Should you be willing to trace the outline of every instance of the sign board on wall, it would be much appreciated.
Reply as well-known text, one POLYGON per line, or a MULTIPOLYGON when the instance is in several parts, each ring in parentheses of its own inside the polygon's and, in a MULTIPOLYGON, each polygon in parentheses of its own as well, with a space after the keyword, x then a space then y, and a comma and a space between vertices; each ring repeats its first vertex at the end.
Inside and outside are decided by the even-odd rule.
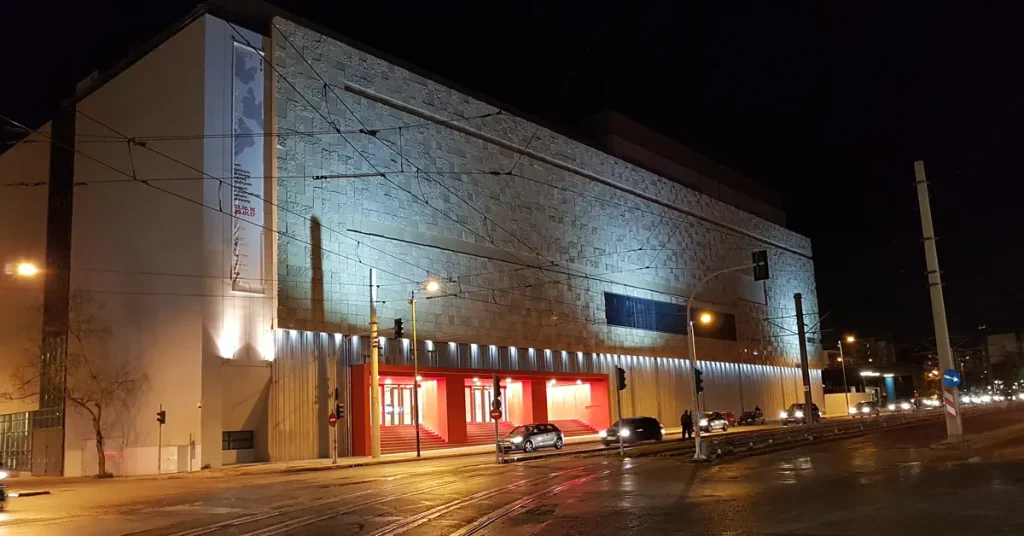
POLYGON ((264 294, 263 228, 264 224, 264 69, 262 52, 236 41, 233 48, 232 67, 232 152, 232 264, 231 268, 232 290, 264 294))

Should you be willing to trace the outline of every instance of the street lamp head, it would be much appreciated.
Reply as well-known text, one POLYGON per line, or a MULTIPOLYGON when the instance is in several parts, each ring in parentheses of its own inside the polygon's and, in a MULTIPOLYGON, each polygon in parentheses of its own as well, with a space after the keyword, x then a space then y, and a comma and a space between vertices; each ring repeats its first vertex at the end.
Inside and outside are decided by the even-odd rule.
POLYGON ((856 338, 852 335, 847 335, 845 338, 845 342, 850 343, 851 343, 855 342, 856 338))
POLYGON ((711 314, 706 312, 700 315, 699 319, 702 324, 708 324, 712 322, 713 318, 711 314))
POLYGON ((39 269, 35 264, 28 262, 22 262, 17 264, 16 269, 16 274, 21 277, 33 277, 39 273, 39 269))
POLYGON ((437 292, 440 288, 440 282, 432 280, 425 283, 424 287, 426 291, 432 292, 437 292))

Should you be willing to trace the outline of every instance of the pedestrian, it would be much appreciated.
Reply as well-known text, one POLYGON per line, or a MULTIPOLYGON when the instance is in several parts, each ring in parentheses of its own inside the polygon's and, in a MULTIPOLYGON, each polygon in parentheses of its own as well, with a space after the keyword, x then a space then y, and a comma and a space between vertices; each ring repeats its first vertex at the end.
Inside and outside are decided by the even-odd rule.
POLYGON ((689 411, 685 410, 683 415, 681 416, 682 436, 684 440, 689 439, 693 437, 693 420, 691 415, 689 411))

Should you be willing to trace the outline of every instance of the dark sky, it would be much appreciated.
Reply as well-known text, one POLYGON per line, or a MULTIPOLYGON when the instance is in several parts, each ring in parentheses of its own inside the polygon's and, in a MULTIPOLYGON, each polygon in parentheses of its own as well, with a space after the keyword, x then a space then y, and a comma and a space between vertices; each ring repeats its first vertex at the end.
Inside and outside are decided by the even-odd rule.
MULTIPOLYGON (((617 109, 782 192, 790 228, 813 239, 821 311, 831 311, 824 327, 867 335, 891 334, 897 342, 915 342, 932 335, 912 161, 923 158, 929 173, 951 330, 966 334, 985 324, 992 330, 1021 330, 1022 290, 1021 215, 1024 121, 1024 8, 1019 2, 614 2, 603 8, 600 2, 409 2, 406 8, 390 2, 280 1, 273 2, 390 54, 549 122, 571 130, 582 114, 602 108, 617 109)), ((143 2, 120 0, 70 3, 39 0, 4 7, 5 72, 0 85, 0 113, 37 125, 48 118, 51 107, 96 66, 107 65, 188 11, 192 1, 143 2)))

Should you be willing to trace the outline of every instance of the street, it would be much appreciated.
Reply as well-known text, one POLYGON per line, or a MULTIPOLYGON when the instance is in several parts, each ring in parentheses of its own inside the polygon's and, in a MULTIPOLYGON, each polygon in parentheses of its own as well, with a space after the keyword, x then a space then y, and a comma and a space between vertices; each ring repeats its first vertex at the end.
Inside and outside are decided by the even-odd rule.
POLYGON ((54 487, 52 495, 12 500, 12 511, 3 514, 0 535, 99 534, 191 535, 356 534, 634 534, 929 534, 954 524, 958 534, 1024 534, 1024 517, 1014 512, 1016 486, 1024 480, 1019 438, 1024 436, 1024 411, 1015 409, 966 418, 966 430, 980 439, 980 447, 966 453, 927 448, 944 437, 942 421, 761 455, 728 459, 714 465, 689 463, 689 456, 618 458, 614 456, 566 457, 500 466, 472 457, 298 474, 91 481, 54 487))

